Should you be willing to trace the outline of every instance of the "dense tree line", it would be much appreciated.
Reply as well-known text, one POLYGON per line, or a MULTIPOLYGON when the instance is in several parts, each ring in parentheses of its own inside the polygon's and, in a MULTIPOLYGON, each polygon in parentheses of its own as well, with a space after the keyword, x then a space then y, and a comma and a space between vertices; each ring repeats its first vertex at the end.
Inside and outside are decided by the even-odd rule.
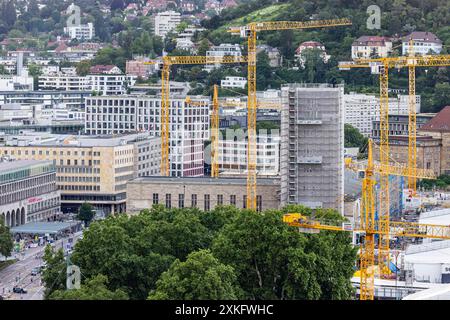
POLYGON ((350 237, 346 233, 328 232, 317 234, 301 234, 281 221, 283 212, 298 212, 342 222, 342 217, 333 210, 313 210, 299 206, 294 206, 281 210, 270 210, 260 213, 228 207, 218 207, 207 213, 194 208, 167 209, 159 205, 134 216, 120 215, 92 223, 82 239, 76 245, 69 261, 80 267, 82 278, 81 289, 65 291, 65 263, 62 252, 54 252, 48 247, 45 257, 48 266, 43 276, 46 287, 45 298, 54 299, 259 299, 352 299, 354 293, 350 282, 356 257, 356 249, 352 246, 350 237), (95 287, 101 288, 95 296, 95 287))

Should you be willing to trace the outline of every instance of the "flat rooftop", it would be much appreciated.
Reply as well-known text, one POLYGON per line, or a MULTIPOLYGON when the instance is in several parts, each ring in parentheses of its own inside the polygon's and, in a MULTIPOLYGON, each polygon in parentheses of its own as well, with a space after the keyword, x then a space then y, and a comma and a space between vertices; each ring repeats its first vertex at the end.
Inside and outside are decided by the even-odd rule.
POLYGON ((17 233, 40 234, 56 234, 62 231, 70 229, 73 226, 75 226, 81 222, 31 222, 26 224, 19 226, 11 228, 10 232, 14 234, 17 233))
POLYGON ((31 132, 27 135, 20 136, 17 140, 6 141, 6 146, 16 146, 14 142, 19 141, 26 144, 19 146, 24 147, 40 147, 38 146, 47 147, 112 147, 126 144, 137 141, 156 139, 160 139, 160 136, 153 136, 146 132, 132 133, 124 134, 101 136, 76 135, 64 134, 53 134, 46 132, 43 133, 39 132, 31 132), (36 140, 37 137, 41 139, 36 140))
POLYGON ((0 162, 0 172, 1 174, 12 171, 38 165, 46 165, 53 164, 53 162, 51 161, 39 160, 18 160, 14 161, 0 162))
MULTIPOLYGON (((247 181, 246 178, 221 178, 199 177, 176 177, 154 176, 150 176, 146 177, 142 177, 136 178, 127 183, 147 184, 145 183, 164 184, 175 184, 179 185, 184 184, 191 184, 214 185, 246 185, 247 181)), ((279 176, 271 178, 257 178, 258 185, 278 185, 280 182, 279 176)))

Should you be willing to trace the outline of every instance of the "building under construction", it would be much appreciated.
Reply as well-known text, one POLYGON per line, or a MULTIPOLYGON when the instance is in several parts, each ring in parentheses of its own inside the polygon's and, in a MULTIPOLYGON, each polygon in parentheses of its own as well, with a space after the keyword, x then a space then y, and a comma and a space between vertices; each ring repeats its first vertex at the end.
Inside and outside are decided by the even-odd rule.
POLYGON ((343 86, 334 86, 327 84, 291 84, 282 88, 281 133, 281 151, 280 160, 281 166, 280 170, 281 178, 281 205, 292 204, 301 204, 313 208, 334 208, 343 214, 344 178, 344 137, 343 98, 344 90, 343 86))

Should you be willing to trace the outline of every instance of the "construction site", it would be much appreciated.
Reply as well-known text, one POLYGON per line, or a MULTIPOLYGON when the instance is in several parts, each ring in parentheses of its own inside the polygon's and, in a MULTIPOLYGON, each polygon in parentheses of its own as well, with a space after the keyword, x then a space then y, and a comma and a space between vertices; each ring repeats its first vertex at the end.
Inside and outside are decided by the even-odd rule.
MULTIPOLYGON (((441 253, 450 248, 450 208, 450 193, 425 191, 416 189, 419 179, 436 179, 436 172, 428 168, 420 168, 417 164, 415 69, 422 67, 444 67, 450 65, 450 55, 415 55, 411 47, 407 56, 355 60, 338 64, 342 71, 358 68, 365 68, 379 78, 380 87, 379 98, 379 139, 368 142, 363 159, 344 156, 344 85, 316 84, 288 84, 269 98, 264 98, 264 93, 256 91, 256 42, 258 32, 280 30, 297 30, 310 28, 344 27, 352 24, 348 19, 302 22, 281 21, 251 23, 242 27, 230 28, 229 32, 247 39, 247 56, 165 56, 162 61, 146 62, 159 65, 162 74, 161 89, 161 176, 158 181, 151 177, 142 177, 129 183, 127 206, 131 212, 137 212, 156 203, 165 196, 166 207, 198 206, 206 211, 217 205, 235 205, 252 210, 260 211, 292 204, 300 204, 310 208, 333 208, 348 220, 337 226, 297 212, 286 214, 283 221, 303 232, 312 233, 334 231, 347 232, 352 237, 354 245, 359 247, 359 258, 352 281, 360 300, 387 299, 414 299, 415 295, 429 296, 433 298, 448 298, 450 293, 450 268, 447 259, 439 259, 441 253), (247 64, 248 71, 247 84, 249 94, 245 97, 219 97, 216 85, 212 97, 185 97, 184 106, 205 106, 205 99, 209 100, 211 116, 210 127, 210 149, 205 149, 205 159, 210 159, 211 167, 210 177, 182 178, 174 179, 171 175, 171 153, 175 151, 171 142, 171 116, 175 110, 171 104, 170 75, 171 65, 247 64), (399 160, 390 148, 389 121, 389 70, 407 68, 409 72, 408 150, 406 159, 399 160), (276 151, 280 155, 271 160, 279 162, 279 170, 267 170, 263 163, 271 154, 263 153, 263 142, 256 130, 258 118, 263 112, 277 114, 281 129, 270 137, 280 144, 276 151), (219 118, 231 115, 243 117, 246 128, 241 146, 227 150, 228 142, 236 141, 222 135, 219 118), (144 195, 153 194, 153 200, 144 195)), ((230 117, 228 125, 234 121, 239 121, 230 117)))
MULTIPOLYGON (((114 214, 115 210, 134 215, 155 205, 162 205, 166 208, 198 208, 207 212, 217 206, 228 205, 257 212, 291 206, 312 209, 312 215, 305 212, 287 212, 282 221, 295 231, 308 234, 339 232, 346 233, 359 252, 351 283, 355 290, 355 300, 450 299, 450 190, 421 188, 419 182, 435 180, 441 175, 450 173, 450 106, 433 115, 424 115, 418 122, 418 98, 416 94, 416 68, 438 68, 450 66, 450 54, 415 54, 414 40, 410 38, 408 50, 401 56, 359 57, 339 62, 339 72, 350 73, 356 69, 366 71, 365 77, 375 77, 379 84, 377 116, 364 125, 367 142, 363 148, 345 148, 346 102, 355 98, 345 96, 346 83, 290 83, 281 85, 280 89, 257 90, 257 43, 259 33, 297 30, 346 28, 353 25, 349 18, 327 20, 251 22, 242 26, 229 27, 227 33, 246 44, 242 54, 168 55, 141 64, 153 67, 160 72, 160 83, 130 86, 134 92, 90 96, 86 98, 85 134, 117 136, 115 141, 93 139, 90 146, 117 158, 114 169, 101 177, 109 182, 115 174, 122 173, 115 181, 122 181, 120 186, 112 185, 108 194, 114 204, 108 214, 114 214), (247 69, 246 77, 229 77, 210 88, 211 95, 189 95, 185 86, 174 81, 178 68, 200 66, 210 70, 223 66, 242 66, 247 69), (389 87, 394 72, 403 69, 408 71, 407 99, 406 114, 392 114, 389 101, 403 102, 389 87), (322 209, 331 209, 339 213, 342 219, 339 223, 325 220, 314 214, 322 209), (395 116, 403 116, 404 122, 397 118, 405 135, 393 134, 390 124, 395 116), (121 135, 130 133, 143 135, 127 142, 121 135), (150 133, 153 140, 144 143, 144 133, 150 133), (151 157, 151 166, 142 160, 151 157)), ((20 158, 25 155, 46 152, 45 137, 25 134, 20 138, 4 138, 5 146, 0 156, 20 158)), ((77 207, 83 202, 77 192, 83 190, 96 191, 89 198, 109 208, 103 186, 99 185, 92 189, 76 189, 71 184, 64 187, 73 192, 62 200, 72 199, 77 207)), ((73 154, 83 145, 71 138, 60 137, 47 145, 64 150, 71 146, 73 154)), ((12 222, 7 211, 7 227, 17 227, 25 222, 12 222)), ((59 182, 78 182, 77 178, 64 176, 59 182)), ((97 165, 101 158, 86 159, 86 163, 97 165)), ((100 182, 100 168, 95 176, 93 181, 100 182)), ((358 110, 358 121, 367 116, 358 110)), ((93 157, 100 157, 100 151, 95 151, 93 157)), ((70 167, 70 150, 66 160, 70 167)))

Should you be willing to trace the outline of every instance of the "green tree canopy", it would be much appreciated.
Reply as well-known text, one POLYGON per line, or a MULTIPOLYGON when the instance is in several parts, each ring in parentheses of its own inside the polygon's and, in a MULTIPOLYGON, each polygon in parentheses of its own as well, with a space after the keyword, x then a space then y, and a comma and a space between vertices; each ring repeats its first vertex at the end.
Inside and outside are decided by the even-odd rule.
POLYGON ((78 219, 84 222, 88 225, 94 217, 95 213, 92 205, 86 202, 80 206, 78 214, 78 219))
POLYGON ((177 259, 166 272, 163 273, 157 283, 157 288, 149 294, 148 300, 164 300, 168 299, 175 300, 202 300, 209 299, 218 300, 235 299, 239 298, 240 293, 240 289, 236 281, 236 276, 232 267, 225 265, 213 256, 209 250, 200 250, 189 254, 184 262, 177 259))
POLYGON ((91 61, 89 60, 83 60, 76 64, 76 71, 78 76, 85 76, 89 73, 91 65, 91 61))
MULTIPOLYGON (((315 235, 306 235, 299 233, 282 222, 282 213, 278 211, 266 211, 262 214, 242 210, 233 221, 225 226, 218 235, 213 243, 212 252, 220 261, 231 266, 235 269, 240 286, 244 290, 246 299, 351 299, 353 291, 349 280, 353 273, 353 267, 356 257, 356 250, 352 247, 350 238, 344 233, 331 232, 315 235)), ((326 211, 319 214, 331 218, 339 216, 336 212, 326 211)))
POLYGON ((345 144, 344 142, 345 147, 349 148, 354 147, 358 147, 360 151, 366 146, 368 142, 368 138, 362 135, 356 128, 349 124, 345 124, 344 127, 344 132, 345 144))
POLYGON ((49 300, 127 300, 128 296, 125 292, 119 289, 112 291, 107 288, 108 278, 103 275, 99 274, 86 281, 86 283, 81 285, 80 289, 64 290, 56 290, 49 296, 49 300))
POLYGON ((44 270, 42 274, 42 280, 45 286, 44 296, 47 300, 54 291, 61 290, 61 291, 66 289, 66 280, 67 278, 66 273, 67 265, 64 259, 63 249, 59 249, 58 251, 54 252, 51 246, 47 245, 45 249, 43 259, 46 264, 46 268, 44 270))
POLYGON ((0 254, 4 256, 6 258, 5 259, 10 256, 14 245, 12 236, 11 235, 9 228, 5 225, 5 222, 3 216, 0 216, 0 254))

